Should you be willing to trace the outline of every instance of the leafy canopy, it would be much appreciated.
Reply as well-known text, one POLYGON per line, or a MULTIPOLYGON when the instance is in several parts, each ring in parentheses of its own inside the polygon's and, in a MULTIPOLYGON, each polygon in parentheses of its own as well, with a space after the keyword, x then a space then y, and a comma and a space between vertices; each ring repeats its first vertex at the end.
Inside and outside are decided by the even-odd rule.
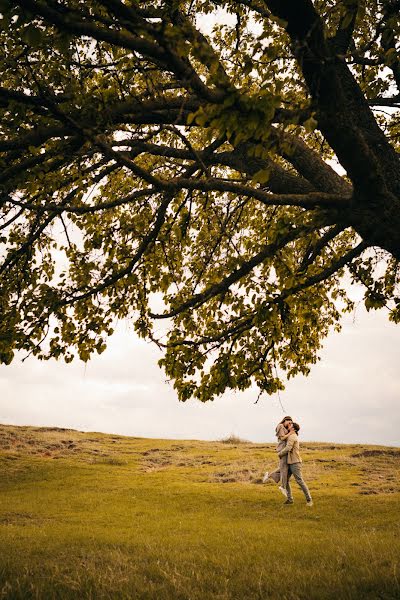
POLYGON ((18 349, 42 358, 89 359, 93 352, 102 352, 117 319, 132 318, 139 335, 154 340, 164 350, 161 363, 182 401, 194 396, 205 402, 229 388, 244 390, 255 382, 261 392, 273 393, 283 387, 282 378, 306 373, 317 359, 322 340, 332 328, 339 329, 340 312, 352 309, 344 284, 344 277, 364 284, 366 309, 387 307, 392 321, 400 320, 399 276, 400 186, 399 152, 400 118, 399 1, 389 0, 295 0, 182 1, 88 0, 1 0, 1 81, 0 200, 1 286, 0 360, 8 365, 18 349))

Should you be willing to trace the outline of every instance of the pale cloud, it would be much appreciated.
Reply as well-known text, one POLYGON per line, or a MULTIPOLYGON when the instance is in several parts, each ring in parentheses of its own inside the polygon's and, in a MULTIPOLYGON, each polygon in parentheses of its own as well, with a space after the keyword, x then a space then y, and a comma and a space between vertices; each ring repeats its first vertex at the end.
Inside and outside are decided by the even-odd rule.
POLYGON ((360 307, 353 322, 353 315, 345 317, 342 334, 332 334, 326 341, 321 362, 316 365, 308 378, 300 377, 290 381, 280 396, 262 397, 256 405, 257 390, 240 393, 228 393, 213 402, 202 404, 196 401, 178 403, 172 386, 165 382, 165 375, 156 365, 161 354, 156 347, 140 339, 125 325, 121 325, 110 341, 108 350, 85 365, 79 362, 68 365, 55 361, 43 362, 33 358, 0 368, 0 421, 4 423, 56 426, 137 436, 163 438, 219 439, 232 433, 255 442, 273 441, 275 423, 287 412, 302 424, 302 439, 351 443, 369 443, 400 445, 398 400, 400 396, 400 379, 398 375, 398 361, 399 327, 389 322, 383 312, 368 314, 360 307))

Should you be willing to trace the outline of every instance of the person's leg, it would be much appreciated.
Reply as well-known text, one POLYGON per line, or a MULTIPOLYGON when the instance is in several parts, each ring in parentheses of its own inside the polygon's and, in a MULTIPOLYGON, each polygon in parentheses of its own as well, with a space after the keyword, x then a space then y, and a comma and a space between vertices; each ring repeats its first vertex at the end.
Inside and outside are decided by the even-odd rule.
POLYGON ((287 454, 280 459, 279 471, 280 469, 280 479, 281 485, 285 490, 287 485, 288 477, 288 469, 287 454))
POLYGON ((279 489, 282 494, 287 498, 287 491, 286 489, 288 477, 288 469, 287 454, 280 459, 280 480, 279 489))
POLYGON ((291 465, 288 465, 288 470, 287 475, 286 486, 287 498, 286 502, 289 503, 293 503, 293 499, 292 492, 289 480, 292 474, 291 469, 291 465))
POLYGON ((281 479, 281 474, 279 466, 277 469, 268 474, 268 479, 272 479, 274 482, 278 484, 281 479))
POLYGON ((311 495, 307 486, 302 476, 301 463, 295 463, 291 465, 290 466, 290 471, 293 475, 298 485, 299 485, 303 492, 306 498, 307 502, 311 502, 311 495))

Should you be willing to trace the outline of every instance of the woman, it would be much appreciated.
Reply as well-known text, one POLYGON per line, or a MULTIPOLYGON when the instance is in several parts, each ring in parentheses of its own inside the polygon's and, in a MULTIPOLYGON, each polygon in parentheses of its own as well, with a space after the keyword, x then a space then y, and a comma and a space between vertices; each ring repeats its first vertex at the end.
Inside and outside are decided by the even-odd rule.
MULTIPOLYGON (((287 454, 279 459, 279 465, 277 469, 270 473, 267 471, 263 478, 264 484, 268 479, 272 479, 276 483, 280 483, 279 489, 284 496, 287 497, 287 492, 286 490, 288 478, 288 469, 287 454)), ((278 441, 276 449, 278 454, 286 447, 286 441, 290 434, 289 431, 289 426, 293 421, 290 416, 285 416, 280 423, 276 426, 276 434, 278 441)))

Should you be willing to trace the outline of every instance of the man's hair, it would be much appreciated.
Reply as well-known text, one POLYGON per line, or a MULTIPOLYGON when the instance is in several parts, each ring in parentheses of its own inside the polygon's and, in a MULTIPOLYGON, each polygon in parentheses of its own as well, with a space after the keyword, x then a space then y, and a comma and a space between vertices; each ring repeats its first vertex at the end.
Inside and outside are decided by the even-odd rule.
POLYGON ((286 421, 288 420, 292 421, 292 417, 288 416, 286 416, 281 420, 280 424, 282 424, 286 421))
POLYGON ((292 425, 296 432, 297 433, 298 433, 300 429, 300 425, 297 423, 293 422, 292 425))

